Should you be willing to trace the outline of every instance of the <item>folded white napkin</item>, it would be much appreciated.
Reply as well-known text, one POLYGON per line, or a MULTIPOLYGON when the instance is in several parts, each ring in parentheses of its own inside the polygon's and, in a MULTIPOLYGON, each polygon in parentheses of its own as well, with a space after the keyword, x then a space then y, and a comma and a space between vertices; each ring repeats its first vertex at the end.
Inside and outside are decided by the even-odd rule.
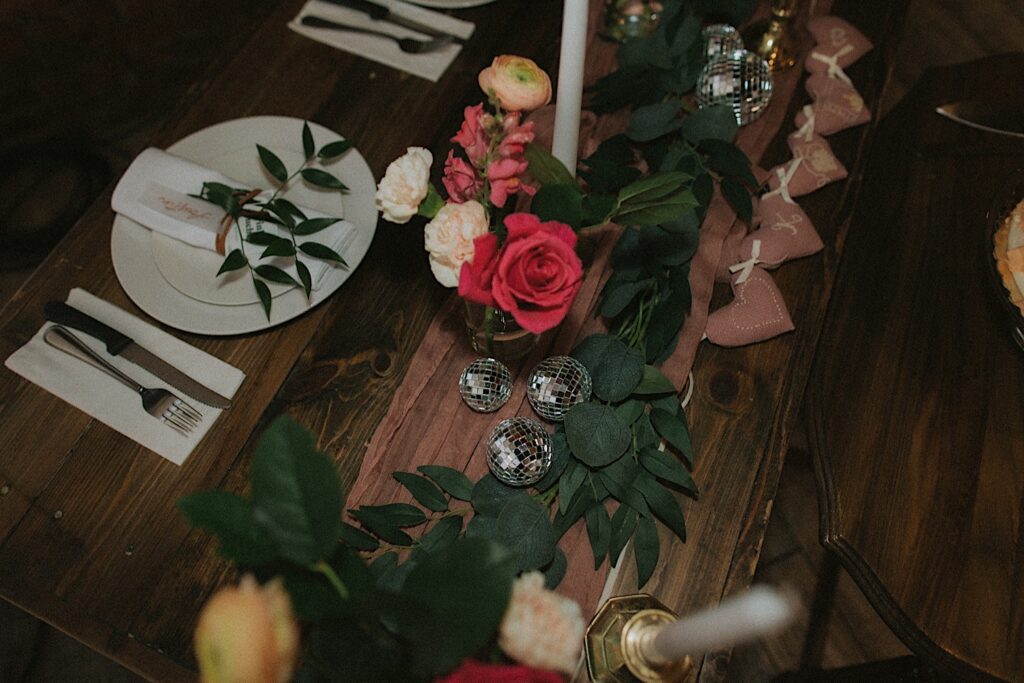
MULTIPOLYGON (((439 79, 461 50, 461 46, 453 43, 428 53, 412 54, 402 52, 396 42, 388 39, 338 30, 317 28, 302 25, 300 21, 303 16, 312 15, 356 27, 376 30, 402 38, 428 39, 428 37, 406 28, 383 21, 374 21, 365 13, 316 0, 309 0, 289 24, 291 29, 305 36, 342 50, 392 67, 434 82, 439 79)), ((378 4, 387 6, 392 12, 464 39, 471 36, 475 28, 474 24, 397 0, 373 0, 378 4)))
MULTIPOLYGON (((111 206, 114 211, 152 230, 197 247, 227 253, 242 246, 251 263, 276 265, 298 279, 292 258, 271 258, 260 260, 259 256, 265 247, 242 242, 233 226, 221 237, 223 212, 217 205, 188 195, 199 194, 205 182, 221 183, 233 188, 243 188, 247 185, 201 165, 155 148, 148 148, 137 156, 119 181, 112 195, 111 206)), ((354 233, 354 225, 343 220, 315 234, 299 238, 298 242, 313 241, 323 244, 341 254, 354 233)), ((259 230, 284 236, 286 232, 279 225, 244 216, 239 222, 246 236, 259 230)), ((318 286, 331 263, 305 256, 302 261, 309 267, 314 289, 318 286)), ((326 215, 304 207, 299 207, 308 218, 320 218, 326 215)), ((259 196, 266 199, 271 193, 266 191, 259 196)))
MULTIPOLYGON (((143 386, 167 388, 204 414, 199 426, 187 437, 144 412, 139 394, 87 363, 47 344, 42 337, 51 324, 46 323, 30 341, 6 359, 6 367, 131 439, 178 465, 182 464, 213 425, 222 411, 190 399, 138 366, 122 358, 108 355, 102 343, 86 334, 72 331, 78 337, 143 386)), ((84 290, 76 288, 70 291, 67 303, 129 336, 144 347, 213 390, 229 398, 234 396, 245 376, 240 370, 174 337, 84 290)))

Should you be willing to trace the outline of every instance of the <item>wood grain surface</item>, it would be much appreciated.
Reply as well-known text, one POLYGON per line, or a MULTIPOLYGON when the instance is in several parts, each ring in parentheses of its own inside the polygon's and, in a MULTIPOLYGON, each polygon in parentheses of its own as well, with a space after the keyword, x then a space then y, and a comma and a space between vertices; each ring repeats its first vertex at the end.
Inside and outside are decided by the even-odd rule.
MULTIPOLYGON (((241 368, 248 376, 235 406, 181 468, 174 466, 5 370, 0 373, 0 594, 150 679, 191 680, 195 675, 190 643, 196 615, 210 593, 235 575, 217 555, 211 535, 189 529, 173 504, 182 494, 201 489, 244 490, 254 443, 272 418, 287 411, 318 434, 318 447, 335 458, 344 481, 353 481, 366 445, 389 403, 425 330, 447 295, 430 277, 419 230, 381 223, 369 255, 350 281, 326 305, 282 327, 249 336, 213 338, 174 332, 177 336, 241 368)), ((873 124, 829 138, 852 178, 800 200, 827 244, 826 254, 786 265, 775 274, 798 327, 794 334, 743 350, 702 349, 695 372, 696 392, 691 409, 702 501, 686 505, 691 538, 685 546, 663 535, 663 560, 649 588, 680 613, 706 606, 750 584, 791 428, 803 392, 863 169, 861 159, 875 130, 873 124)), ((475 73, 497 53, 528 54, 554 73, 561 5, 549 0, 503 0, 499 11, 485 7, 459 14, 477 23, 477 34, 438 84, 427 83, 302 38, 284 27, 302 3, 291 0, 270 8, 242 42, 219 56, 216 70, 197 80, 163 127, 139 138, 138 146, 163 146, 215 122, 255 114, 279 114, 311 119, 357 141, 376 176, 410 144, 423 145, 442 155, 466 105, 479 100, 475 73)), ((27 341, 42 323, 42 304, 78 285, 139 315, 114 279, 108 248, 111 219, 108 190, 0 314, 0 348, 5 356, 27 341)), ((848 71, 872 107, 882 92, 905 3, 842 1, 833 7, 873 39, 877 49, 848 71)), ((765 166, 788 160, 785 125, 765 153, 765 166)), ((729 653, 714 653, 704 661, 703 678, 721 678, 729 653)), ((629 559, 614 588, 627 593, 636 588, 629 559)), ((790 115, 809 100, 795 97, 790 115)))
POLYGON ((1018 681, 1024 678, 1024 358, 1012 341, 987 273, 986 214, 1001 183, 1013 169, 1024 166, 1024 140, 984 133, 948 122, 934 113, 935 106, 956 99, 1004 100, 1024 105, 1018 84, 1024 55, 1017 53, 931 71, 881 125, 868 156, 862 199, 857 204, 808 394, 808 410, 822 502, 822 541, 837 554, 891 628, 918 654, 957 677, 1018 681))

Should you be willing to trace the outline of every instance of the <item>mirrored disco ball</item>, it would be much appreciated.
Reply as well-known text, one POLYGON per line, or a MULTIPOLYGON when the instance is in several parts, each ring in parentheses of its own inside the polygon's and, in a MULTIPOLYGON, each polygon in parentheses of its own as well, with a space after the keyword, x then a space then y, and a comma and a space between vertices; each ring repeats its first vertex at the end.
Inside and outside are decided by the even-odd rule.
POLYGON ((697 104, 701 108, 719 104, 727 104, 731 106, 739 125, 746 125, 757 119, 763 113, 771 98, 772 90, 772 82, 767 62, 755 54, 745 50, 736 50, 730 53, 719 55, 711 59, 700 73, 697 84, 697 104))
POLYGON ((577 359, 567 356, 555 356, 543 360, 533 371, 529 378, 527 386, 527 396, 534 410, 542 417, 550 421, 561 421, 572 406, 588 400, 591 396, 592 380, 586 368, 577 359))
POLYGON ((702 29, 703 53, 706 61, 720 54, 729 53, 744 48, 742 37, 736 28, 727 24, 711 24, 702 29))
POLYGON ((512 387, 512 379, 509 371, 505 365, 493 358, 481 358, 474 361, 462 372, 459 382, 459 388, 460 394, 467 405, 472 409, 479 412, 493 412, 506 403, 511 395, 512 387))
POLYGON ((495 477, 504 483, 513 486, 527 486, 535 483, 543 477, 551 467, 552 459, 552 445, 550 436, 542 424, 529 418, 516 417, 501 421, 492 432, 488 443, 487 462, 490 470, 495 477))

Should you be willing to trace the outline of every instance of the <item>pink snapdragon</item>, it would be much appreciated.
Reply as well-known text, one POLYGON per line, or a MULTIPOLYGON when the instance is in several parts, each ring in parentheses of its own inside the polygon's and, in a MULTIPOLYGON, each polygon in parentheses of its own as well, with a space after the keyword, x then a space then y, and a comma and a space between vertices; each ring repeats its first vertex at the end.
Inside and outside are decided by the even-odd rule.
POLYGON ((442 181, 451 202, 460 203, 477 199, 483 187, 484 181, 475 168, 463 158, 454 156, 453 151, 449 151, 445 163, 442 181))
POLYGON ((493 117, 483 112, 483 103, 474 106, 466 107, 464 111, 464 120, 459 132, 450 140, 460 145, 464 149, 469 160, 475 165, 482 165, 488 153, 490 146, 490 136, 487 129, 492 125, 493 117))

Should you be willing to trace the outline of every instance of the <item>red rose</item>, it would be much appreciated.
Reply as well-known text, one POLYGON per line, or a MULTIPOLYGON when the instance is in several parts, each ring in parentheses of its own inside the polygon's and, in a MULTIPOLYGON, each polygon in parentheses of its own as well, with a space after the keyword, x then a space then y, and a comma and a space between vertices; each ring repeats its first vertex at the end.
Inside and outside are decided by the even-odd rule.
POLYGON ((443 678, 437 679, 434 683, 562 683, 563 678, 555 672, 532 669, 526 666, 514 665, 486 664, 472 660, 466 660, 460 667, 443 678))
POLYGON ((576 235, 568 225, 554 221, 542 223, 535 214, 510 214, 505 220, 509 235, 499 251, 496 236, 490 233, 474 240, 475 253, 472 262, 463 265, 460 275, 459 292, 464 298, 484 305, 495 306, 511 314, 524 329, 539 334, 558 325, 564 318, 582 283, 582 264, 575 252, 576 235))

